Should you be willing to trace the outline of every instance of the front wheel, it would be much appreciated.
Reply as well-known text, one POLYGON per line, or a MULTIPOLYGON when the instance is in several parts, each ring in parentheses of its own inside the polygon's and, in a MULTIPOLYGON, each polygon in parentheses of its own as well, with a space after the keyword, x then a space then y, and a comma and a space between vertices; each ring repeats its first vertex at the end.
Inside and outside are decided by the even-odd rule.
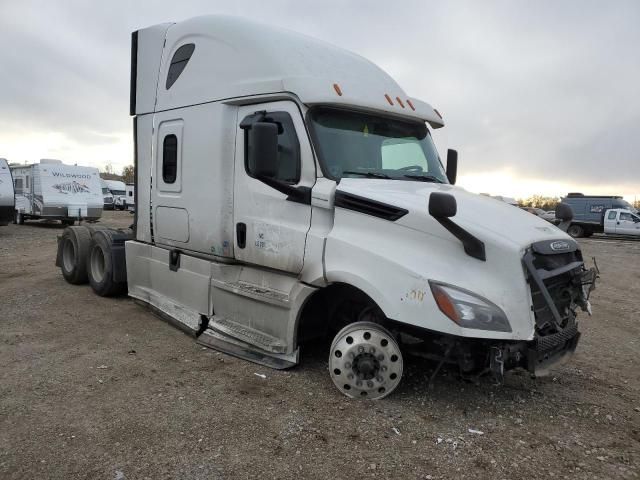
POLYGON ((403 371, 403 358, 399 347, 392 334, 382 326, 371 322, 356 322, 348 325, 338 332, 331 345, 329 360, 330 375, 337 388, 348 397, 357 398, 380 399, 390 394, 399 385, 403 371))
POLYGON ((573 224, 568 228, 567 232, 571 237, 576 238, 580 238, 584 236, 584 230, 581 226, 573 224))

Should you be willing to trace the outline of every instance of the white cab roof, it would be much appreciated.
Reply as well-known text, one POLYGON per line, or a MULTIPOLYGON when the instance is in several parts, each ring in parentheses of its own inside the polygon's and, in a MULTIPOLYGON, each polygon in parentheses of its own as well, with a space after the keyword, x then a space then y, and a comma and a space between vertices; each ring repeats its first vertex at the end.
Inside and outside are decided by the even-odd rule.
MULTIPOLYGON (((262 94, 285 92, 293 93, 306 105, 326 104, 364 108, 427 121, 435 128, 443 126, 443 121, 430 105, 409 96, 387 73, 365 58, 317 39, 287 30, 265 25, 241 18, 224 16, 203 16, 172 24, 160 25, 139 31, 140 45, 148 45, 151 37, 159 40, 159 35, 167 35, 162 55, 155 107, 155 112, 213 101, 223 100, 262 94), (183 72, 168 90, 165 86, 170 62, 178 48, 189 43, 195 44, 195 48, 183 72), (338 84, 339 93, 333 85, 338 84)), ((144 54, 139 51, 138 62, 143 62, 144 54)), ((146 113, 142 107, 135 113, 146 113)))

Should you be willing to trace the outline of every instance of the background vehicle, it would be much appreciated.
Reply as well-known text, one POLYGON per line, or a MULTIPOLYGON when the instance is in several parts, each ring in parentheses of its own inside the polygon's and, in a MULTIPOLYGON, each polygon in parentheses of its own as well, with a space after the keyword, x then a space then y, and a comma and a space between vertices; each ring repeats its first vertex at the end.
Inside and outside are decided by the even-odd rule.
POLYGON ((126 186, 124 182, 116 180, 105 180, 110 192, 113 196, 113 201, 114 207, 120 210, 124 210, 126 207, 126 186))
MULTIPOLYGON (((442 116, 428 104, 408 96, 392 78, 366 59, 306 36, 240 19, 213 16, 154 26, 134 32, 132 39, 131 114, 135 116, 136 213, 133 231, 97 230, 86 227, 67 227, 59 242, 57 262, 69 283, 89 282, 96 293, 106 296, 125 291, 210 347, 278 369, 298 364, 301 344, 321 338, 334 338, 328 352, 331 379, 341 392, 351 397, 381 398, 396 388, 403 374, 403 355, 416 350, 442 363, 454 363, 468 376, 490 371, 500 380, 505 370, 521 367, 538 374, 574 351, 580 336, 575 311, 589 309, 588 296, 596 274, 584 266, 578 244, 556 227, 507 204, 455 187, 458 153, 449 149, 445 171, 431 138, 430 129, 444 126, 442 116)), ((558 209, 560 219, 570 220, 570 208, 558 209)))
POLYGON ((566 197, 562 199, 562 202, 570 205, 574 213, 574 218, 567 232, 574 238, 584 237, 588 237, 596 233, 603 233, 603 220, 604 214, 607 209, 625 209, 633 213, 637 213, 635 209, 629 203, 619 196, 591 196, 580 193, 569 193, 566 197))
POLYGON ((108 186, 104 179, 100 179, 103 198, 103 210, 114 210, 114 203, 113 196, 109 190, 108 186))
POLYGON ((26 166, 10 166, 13 175, 15 194, 15 222, 21 224, 27 219, 40 219, 61 220, 63 224, 71 225, 77 220, 95 220, 101 217, 103 208, 103 199, 99 174, 96 168, 62 164, 60 160, 42 159, 39 163, 26 166))
POLYGON ((126 190, 125 188, 126 196, 126 205, 127 209, 131 211, 135 211, 135 184, 126 184, 126 190))
POLYGON ((603 223, 604 234, 626 235, 640 236, 640 217, 638 214, 625 209, 610 209, 605 212, 603 223))
POLYGON ((13 221, 14 217, 15 207, 14 190, 12 176, 6 159, 0 157, 0 226, 4 226, 13 221))

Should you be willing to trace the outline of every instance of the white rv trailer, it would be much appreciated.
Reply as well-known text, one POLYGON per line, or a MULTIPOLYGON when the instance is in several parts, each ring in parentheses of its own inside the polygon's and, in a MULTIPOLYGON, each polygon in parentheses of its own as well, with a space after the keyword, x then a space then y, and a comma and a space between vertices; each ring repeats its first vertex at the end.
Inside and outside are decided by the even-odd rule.
POLYGON ((114 207, 120 210, 124 210, 126 207, 126 186, 124 182, 116 180, 105 180, 110 192, 113 196, 114 207))
POLYGON ((106 182, 104 179, 100 178, 101 187, 103 198, 103 210, 114 210, 114 199, 113 195, 110 191, 106 182))
MULTIPOLYGON (((521 367, 537 374, 574 351, 579 338, 576 310, 589 310, 588 297, 596 272, 585 267, 578 244, 557 227, 518 209, 455 187, 457 154, 451 150, 444 170, 429 131, 443 126, 442 117, 430 105, 407 95, 389 75, 362 57, 299 34, 235 18, 212 16, 153 26, 133 32, 131 108, 134 124, 137 202, 133 232, 67 227, 59 242, 57 262, 69 283, 89 282, 95 292, 106 296, 124 291, 192 334, 203 344, 277 369, 297 365, 303 342, 325 336, 333 340, 327 352, 331 377, 339 391, 351 397, 381 398, 396 388, 402 376, 404 355, 413 351, 456 366, 466 375, 490 372, 500 379, 505 370, 521 367)), ((561 206, 557 214, 566 220, 572 211, 561 206)))
POLYGON ((102 216, 103 202, 99 173, 97 168, 63 164, 61 160, 42 159, 39 164, 12 166, 11 170, 14 178, 15 196, 15 213, 16 223, 21 224, 28 219, 40 219, 59 220, 66 224, 71 225, 77 220, 97 220, 102 216))
POLYGON ((6 159, 0 157, 0 226, 8 225, 14 219, 15 206, 14 190, 11 172, 6 159))

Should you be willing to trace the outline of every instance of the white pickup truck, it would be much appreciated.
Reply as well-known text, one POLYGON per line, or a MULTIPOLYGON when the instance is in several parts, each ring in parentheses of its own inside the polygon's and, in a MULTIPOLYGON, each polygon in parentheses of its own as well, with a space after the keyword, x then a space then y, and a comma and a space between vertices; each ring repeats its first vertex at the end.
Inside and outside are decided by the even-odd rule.
POLYGON ((605 234, 614 235, 625 235, 640 236, 640 216, 625 209, 610 209, 605 212, 603 223, 605 234))

